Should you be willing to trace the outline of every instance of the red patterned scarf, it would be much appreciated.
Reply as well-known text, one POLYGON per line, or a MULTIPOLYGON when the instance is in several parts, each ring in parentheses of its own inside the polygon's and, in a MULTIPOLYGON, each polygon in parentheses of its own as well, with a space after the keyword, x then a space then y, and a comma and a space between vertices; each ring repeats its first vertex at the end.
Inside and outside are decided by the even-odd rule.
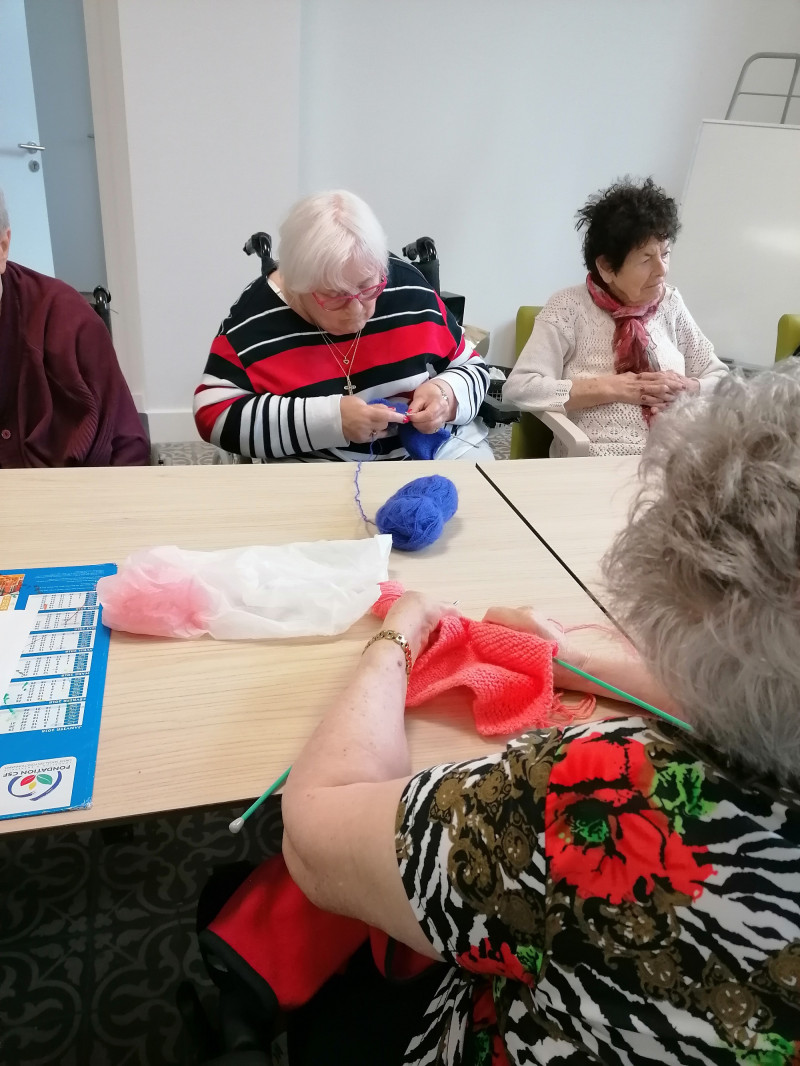
POLYGON ((640 373, 652 370, 647 355, 647 350, 650 338, 645 326, 658 308, 661 298, 644 305, 625 305, 595 283, 589 273, 586 279, 587 288, 593 301, 597 306, 611 315, 615 322, 615 330, 613 340, 613 348, 615 356, 615 373, 620 374, 628 372, 640 373))

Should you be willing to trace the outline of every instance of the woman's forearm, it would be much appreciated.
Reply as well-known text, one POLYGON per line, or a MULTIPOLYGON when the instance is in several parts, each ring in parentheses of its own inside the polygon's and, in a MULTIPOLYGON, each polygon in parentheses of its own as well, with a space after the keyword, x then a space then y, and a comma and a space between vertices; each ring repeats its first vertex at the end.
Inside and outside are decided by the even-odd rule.
POLYGON ((603 375, 589 378, 577 378, 573 380, 569 396, 564 405, 564 411, 584 409, 613 402, 616 398, 614 389, 615 375, 603 375))
MULTIPOLYGON (((410 775, 411 767, 404 727, 404 714, 407 683, 405 651, 392 639, 381 637, 366 648, 347 687, 328 712, 295 762, 284 794, 349 785, 392 781, 410 775)), ((452 613, 453 608, 429 600, 417 593, 406 593, 395 602, 384 619, 383 632, 404 635, 412 660, 426 647, 432 633, 445 614, 452 613)))
MULTIPOLYGON (((591 652, 582 667, 584 671, 617 688, 674 716, 681 717, 681 711, 635 651, 629 652, 615 647, 591 652)), ((589 693, 606 698, 616 698, 609 691, 561 667, 557 667, 556 683, 566 688, 589 693)))
POLYGON ((371 645, 364 653, 349 684, 312 735, 294 764, 285 791, 324 787, 390 780, 410 774, 410 761, 404 727, 406 683, 405 658, 402 649, 393 641, 382 639, 371 645))

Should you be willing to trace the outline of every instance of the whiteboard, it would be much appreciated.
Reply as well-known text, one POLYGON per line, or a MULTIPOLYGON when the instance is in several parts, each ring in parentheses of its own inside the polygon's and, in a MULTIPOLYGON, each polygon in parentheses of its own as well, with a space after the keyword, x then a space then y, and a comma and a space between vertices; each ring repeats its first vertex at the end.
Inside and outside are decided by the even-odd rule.
POLYGON ((785 313, 800 313, 800 126, 792 126, 709 120, 701 124, 681 206, 682 227, 674 248, 669 281, 679 289, 692 316, 714 345, 719 356, 745 366, 768 366, 774 363, 778 319, 785 313))

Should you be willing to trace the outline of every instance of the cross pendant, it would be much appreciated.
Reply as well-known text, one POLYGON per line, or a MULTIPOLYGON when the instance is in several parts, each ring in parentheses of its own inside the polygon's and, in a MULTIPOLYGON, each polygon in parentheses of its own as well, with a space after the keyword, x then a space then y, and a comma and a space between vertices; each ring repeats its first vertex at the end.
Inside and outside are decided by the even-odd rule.
POLYGON ((347 383, 345 387, 345 391, 350 395, 352 395, 354 391, 354 387, 351 383, 347 383))

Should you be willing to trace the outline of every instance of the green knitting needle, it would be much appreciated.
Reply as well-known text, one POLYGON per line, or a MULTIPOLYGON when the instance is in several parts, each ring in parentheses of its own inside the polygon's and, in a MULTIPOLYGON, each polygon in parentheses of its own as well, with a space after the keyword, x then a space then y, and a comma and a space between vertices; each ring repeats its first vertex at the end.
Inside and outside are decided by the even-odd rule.
POLYGON ((229 825, 229 830, 234 834, 239 833, 245 822, 263 803, 268 798, 284 784, 288 777, 291 769, 291 766, 285 770, 243 814, 243 815, 233 820, 229 825))
MULTIPOLYGON (((673 724, 691 732, 692 726, 652 705, 562 660, 554 658, 554 662, 587 680, 615 694, 624 700, 638 706, 651 713, 673 724)), ((238 833, 252 813, 260 807, 263 802, 283 785, 287 779, 291 769, 289 766, 241 816, 230 823, 229 828, 232 833, 238 833)))
POLYGON ((688 731, 693 731, 692 726, 654 706, 637 698, 630 694, 558 658, 554 658, 554 662, 580 676, 615 694, 620 697, 662 718, 667 721, 688 731))

